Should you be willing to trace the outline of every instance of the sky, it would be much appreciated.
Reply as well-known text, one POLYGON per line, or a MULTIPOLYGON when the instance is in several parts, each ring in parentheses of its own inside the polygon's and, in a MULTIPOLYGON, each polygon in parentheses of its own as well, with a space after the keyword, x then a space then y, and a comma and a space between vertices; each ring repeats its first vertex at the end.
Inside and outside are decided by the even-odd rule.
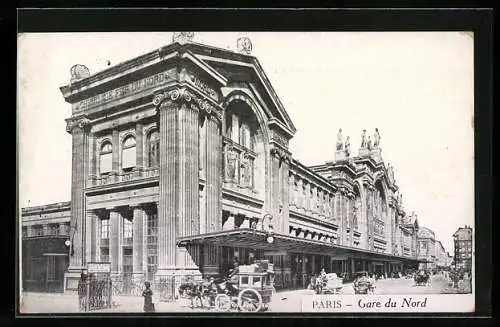
MULTIPOLYGON (((405 211, 417 213, 420 225, 432 229, 447 251, 453 252, 452 234, 461 226, 474 224, 473 35, 456 32, 310 32, 306 33, 270 32, 247 33, 243 32, 205 33, 197 32, 193 41, 236 51, 236 39, 241 36, 249 36, 253 45, 252 55, 257 57, 297 129, 289 147, 294 157, 307 166, 333 160, 337 130, 342 127, 344 136, 351 136, 351 148, 355 155, 360 144, 360 135, 364 128, 370 136, 378 127, 381 137, 382 158, 394 167, 396 181, 402 193, 405 211)), ((94 73, 105 68, 107 59, 114 65, 171 43, 172 33, 38 33, 18 35, 18 137, 19 201, 20 207, 39 205, 70 200, 71 182, 71 136, 66 131, 65 119, 71 116, 71 105, 65 102, 59 88, 69 83, 71 65, 84 64, 94 73)))

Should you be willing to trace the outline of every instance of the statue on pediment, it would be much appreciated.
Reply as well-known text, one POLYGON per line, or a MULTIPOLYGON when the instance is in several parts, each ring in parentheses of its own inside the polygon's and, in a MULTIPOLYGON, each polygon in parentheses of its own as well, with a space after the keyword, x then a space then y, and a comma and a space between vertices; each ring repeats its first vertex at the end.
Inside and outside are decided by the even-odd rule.
POLYGON ((366 130, 363 130, 361 137, 361 148, 364 149, 367 147, 366 130))
POLYGON ((344 150, 345 148, 345 153, 347 157, 350 156, 350 138, 351 137, 347 136, 345 141, 344 150))
POLYGON ((252 43, 249 37, 241 37, 237 39, 237 49, 239 53, 247 55, 250 55, 252 51, 252 43))
POLYGON ((380 143, 380 139, 381 139, 378 129, 379 128, 375 128, 374 139, 373 147, 375 148, 379 147, 380 143))
POLYGON ((70 74, 71 76, 70 81, 71 83, 88 77, 90 76, 90 72, 89 70, 86 66, 79 64, 75 64, 77 65, 72 66, 70 70, 70 74))
POLYGON ((339 129, 337 136, 336 149, 338 150, 342 150, 343 146, 343 140, 342 129, 339 129))
POLYGON ((388 163, 387 168, 387 173, 389 177, 390 180, 393 181, 394 181, 394 174, 393 167, 389 164, 391 163, 388 163))
POLYGON ((192 42, 192 41, 194 37, 194 32, 174 32, 173 35, 173 42, 177 42, 181 44, 192 42))
POLYGON ((373 149, 372 148, 372 143, 371 138, 369 135, 368 138, 366 145, 366 148, 369 150, 373 149))

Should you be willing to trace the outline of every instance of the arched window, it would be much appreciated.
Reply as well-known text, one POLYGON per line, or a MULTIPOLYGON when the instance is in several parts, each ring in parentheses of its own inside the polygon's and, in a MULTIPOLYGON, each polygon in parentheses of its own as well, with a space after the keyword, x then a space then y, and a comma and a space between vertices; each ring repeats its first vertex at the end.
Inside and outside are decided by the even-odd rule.
POLYGON ((127 136, 123 142, 122 149, 122 169, 125 171, 130 170, 134 167, 136 166, 136 142, 134 137, 132 136, 127 136))
POLYGON ((159 166, 159 134, 157 130, 153 130, 155 131, 150 132, 147 139, 147 145, 148 163, 148 167, 155 167, 159 166))
POLYGON ((100 173, 103 174, 109 173, 112 169, 112 146, 110 142, 105 142, 101 145, 100 154, 100 173))

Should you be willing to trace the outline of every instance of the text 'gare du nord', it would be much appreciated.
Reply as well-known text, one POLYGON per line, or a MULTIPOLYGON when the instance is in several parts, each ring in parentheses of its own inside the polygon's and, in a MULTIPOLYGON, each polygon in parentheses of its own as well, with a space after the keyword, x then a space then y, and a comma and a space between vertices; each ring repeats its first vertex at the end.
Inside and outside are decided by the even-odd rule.
POLYGON ((65 100, 72 104, 73 114, 67 121, 67 130, 72 136, 73 151, 72 166, 71 227, 72 253, 65 277, 65 290, 75 290, 81 273, 89 262, 110 262, 112 278, 136 284, 146 281, 175 280, 180 283, 180 277, 218 274, 224 272, 236 256, 242 264, 254 259, 268 259, 274 264, 276 288, 303 286, 306 276, 324 267, 330 272, 347 273, 362 271, 389 273, 418 267, 417 248, 418 221, 415 214, 406 215, 391 165, 385 165, 381 157, 380 136, 376 130, 373 141, 364 131, 358 155, 351 154, 349 141, 339 132, 334 160, 323 165, 307 167, 292 157, 288 144, 296 129, 256 58, 246 51, 235 52, 186 41, 174 43, 91 75, 84 65, 74 66, 71 84, 61 87, 65 100))

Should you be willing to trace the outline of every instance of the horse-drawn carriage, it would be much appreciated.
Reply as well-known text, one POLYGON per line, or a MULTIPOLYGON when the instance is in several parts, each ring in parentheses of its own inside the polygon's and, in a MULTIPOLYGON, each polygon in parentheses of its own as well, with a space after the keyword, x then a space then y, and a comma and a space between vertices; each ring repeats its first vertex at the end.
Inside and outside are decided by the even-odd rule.
POLYGON ((253 265, 247 265, 239 266, 239 271, 230 281, 227 277, 217 278, 212 277, 208 282, 192 282, 182 284, 179 288, 179 293, 182 297, 191 299, 191 306, 193 307, 196 300, 202 308, 216 309, 225 312, 235 309, 239 311, 250 312, 255 312, 267 310, 269 303, 274 292, 274 287, 272 284, 272 266, 266 262, 260 261, 253 265))
POLYGON ((415 285, 416 286, 424 286, 429 284, 430 282, 430 275, 427 271, 421 270, 420 271, 416 273, 414 277, 415 285))
POLYGON ((318 276, 314 281, 313 289, 314 289, 316 294, 341 294, 343 287, 343 278, 338 277, 336 273, 330 273, 323 276, 318 276))
POLYGON ((356 273, 356 277, 354 281, 353 286, 355 294, 367 294, 371 293, 373 294, 375 290, 375 280, 369 276, 368 272, 364 271, 356 273))

